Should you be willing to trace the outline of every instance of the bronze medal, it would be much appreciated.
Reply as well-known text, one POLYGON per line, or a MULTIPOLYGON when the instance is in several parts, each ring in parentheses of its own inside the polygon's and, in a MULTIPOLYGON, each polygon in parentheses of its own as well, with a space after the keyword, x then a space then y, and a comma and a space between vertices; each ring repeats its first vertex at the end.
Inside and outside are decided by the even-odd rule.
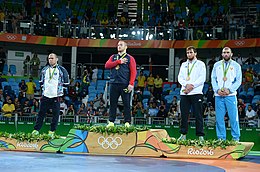
POLYGON ((227 77, 223 77, 223 81, 226 81, 227 79, 227 77))

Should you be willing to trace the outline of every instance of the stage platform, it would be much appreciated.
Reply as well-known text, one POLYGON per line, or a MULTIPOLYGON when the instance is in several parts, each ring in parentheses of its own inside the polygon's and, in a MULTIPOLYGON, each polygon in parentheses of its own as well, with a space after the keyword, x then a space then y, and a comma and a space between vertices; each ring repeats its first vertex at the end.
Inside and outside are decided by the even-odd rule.
MULTIPOLYGON (((78 154, 101 155, 130 156, 153 157, 184 158, 218 159, 233 159, 233 160, 241 158, 247 155, 252 148, 254 144, 253 142, 244 142, 238 143, 230 141, 218 141, 214 140, 210 141, 206 140, 203 143, 197 140, 177 141, 169 137, 168 133, 163 129, 149 129, 136 131, 136 129, 132 128, 134 132, 130 132, 131 129, 120 128, 116 127, 108 130, 101 126, 102 127, 89 128, 89 130, 71 129, 65 138, 61 138, 51 139, 47 141, 43 140, 35 141, 35 139, 30 141, 5 137, 0 137, 0 150, 28 151, 35 152, 51 152, 55 153, 57 152, 67 154, 78 154)), ((22 137, 29 138, 29 135, 17 135, 22 137)))

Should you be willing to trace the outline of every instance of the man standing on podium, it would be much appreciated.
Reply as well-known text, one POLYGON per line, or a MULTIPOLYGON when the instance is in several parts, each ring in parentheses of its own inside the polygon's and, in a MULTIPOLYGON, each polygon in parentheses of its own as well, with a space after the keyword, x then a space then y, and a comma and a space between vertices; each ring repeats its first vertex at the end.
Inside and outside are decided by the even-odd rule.
POLYGON ((197 51, 195 47, 191 46, 186 48, 187 61, 182 63, 179 73, 178 77, 178 81, 181 86, 180 96, 181 98, 180 102, 181 118, 181 126, 180 131, 181 135, 178 140, 186 140, 186 135, 188 132, 188 118, 191 113, 195 115, 196 125, 196 134, 199 138, 200 141, 204 141, 204 137, 203 120, 203 110, 202 106, 203 100, 203 92, 202 92, 205 80, 206 80, 206 68, 205 63, 197 59, 197 51))
POLYGON ((112 127, 114 126, 114 122, 116 118, 116 112, 118 101, 119 96, 121 96, 123 101, 124 109, 124 117, 125 127, 130 127, 131 119, 131 105, 130 107, 131 101, 131 92, 133 91, 135 78, 136 78, 136 63, 134 58, 130 55, 126 53, 127 47, 127 43, 124 41, 119 41, 117 46, 118 54, 115 54, 111 56, 108 60, 105 65, 105 68, 111 70, 110 83, 110 99, 109 118, 109 122, 107 126, 108 127, 112 127))
POLYGON ((236 91, 240 86, 242 81, 242 76, 241 67, 238 63, 231 59, 233 54, 229 47, 225 47, 222 51, 222 55, 223 59, 215 63, 213 68, 211 77, 213 89, 215 93, 215 98, 216 120, 216 131, 218 139, 226 140, 226 130, 224 118, 227 111, 229 117, 231 128, 231 134, 234 141, 239 141, 240 135, 239 118, 238 113, 236 91))

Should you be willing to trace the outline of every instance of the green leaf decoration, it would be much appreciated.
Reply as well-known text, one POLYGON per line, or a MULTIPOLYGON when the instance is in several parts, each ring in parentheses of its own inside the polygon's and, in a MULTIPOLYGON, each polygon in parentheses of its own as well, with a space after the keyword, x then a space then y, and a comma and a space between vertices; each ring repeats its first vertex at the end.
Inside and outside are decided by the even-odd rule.
POLYGON ((56 135, 55 134, 54 138, 50 137, 49 135, 44 133, 45 134, 34 135, 30 133, 26 133, 22 132, 15 133, 13 134, 5 132, 0 132, 0 137, 3 137, 7 139, 7 138, 14 139, 15 139, 20 142, 24 142, 25 141, 30 142, 34 142, 47 141, 47 142, 53 139, 57 139, 61 137, 56 135))
POLYGON ((200 148, 202 147, 206 147, 216 149, 214 148, 220 147, 221 149, 225 149, 229 146, 232 146, 241 145, 241 144, 233 140, 215 140, 217 139, 211 140, 206 140, 202 141, 198 140, 189 140, 191 139, 185 140, 178 140, 174 138, 168 139, 163 137, 162 142, 170 144, 174 144, 186 146, 192 146, 200 148))
POLYGON ((74 129, 82 130, 92 132, 99 133, 104 135, 108 134, 107 135, 119 134, 120 135, 132 133, 134 132, 135 133, 142 131, 146 131, 150 129, 146 126, 140 127, 136 127, 132 126, 128 127, 121 126, 107 127, 103 125, 95 126, 81 125, 77 125, 79 126, 74 126, 74 129))

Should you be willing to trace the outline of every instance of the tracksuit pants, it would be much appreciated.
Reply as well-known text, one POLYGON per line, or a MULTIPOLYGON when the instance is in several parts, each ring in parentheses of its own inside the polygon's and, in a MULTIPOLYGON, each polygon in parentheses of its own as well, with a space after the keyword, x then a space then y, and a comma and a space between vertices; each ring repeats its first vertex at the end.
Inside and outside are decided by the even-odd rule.
POLYGON ((51 127, 50 131, 55 131, 57 127, 60 111, 60 101, 59 97, 51 98, 47 98, 49 97, 42 96, 41 100, 40 101, 40 107, 37 118, 36 123, 34 127, 34 129, 38 131, 42 128, 43 122, 44 118, 45 119, 47 111, 50 109, 52 109, 52 113, 53 117, 52 118, 51 127))
POLYGON ((109 116, 109 120, 110 122, 114 122, 116 118, 116 112, 118 103, 118 99, 120 95, 121 95, 124 107, 124 121, 130 123, 131 121, 131 109, 130 105, 131 97, 132 94, 124 91, 128 86, 129 85, 121 84, 110 84, 110 103, 109 116))
POLYGON ((240 135, 239 119, 238 115, 237 100, 236 96, 216 96, 215 99, 216 119, 216 131, 218 139, 221 139, 226 140, 226 128, 224 118, 227 111, 228 113, 229 119, 231 127, 231 133, 233 140, 235 140, 239 141, 240 135))
POLYGON ((180 105, 181 115, 181 124, 180 133, 186 135, 188 132, 188 120, 191 108, 192 108, 192 112, 195 116, 196 124, 196 135, 199 136, 204 136, 203 121, 203 110, 202 105, 203 99, 203 95, 199 94, 195 94, 197 95, 181 95, 180 105))

